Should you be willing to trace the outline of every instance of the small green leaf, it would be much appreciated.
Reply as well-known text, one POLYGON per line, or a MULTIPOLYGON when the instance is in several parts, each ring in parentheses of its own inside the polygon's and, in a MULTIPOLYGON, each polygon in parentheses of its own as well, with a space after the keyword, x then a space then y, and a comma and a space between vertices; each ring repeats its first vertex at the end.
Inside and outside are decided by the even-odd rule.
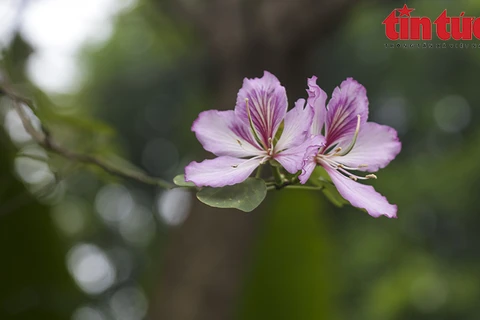
POLYGON ((180 175, 175 176, 173 180, 174 184, 181 187, 195 187, 195 184, 191 182, 186 182, 185 180, 185 176, 184 174, 180 174, 180 175))
POLYGON ((206 187, 200 190, 197 194, 197 198, 203 203, 213 207, 222 208, 235 208, 245 212, 250 212, 260 205, 260 204, 265 198, 267 191, 265 183, 263 180, 256 178, 249 178, 241 183, 231 186, 227 186, 220 188, 214 188, 206 187))
POLYGON ((328 174, 321 166, 317 166, 311 176, 310 180, 308 181, 317 186, 322 186, 323 188, 322 190, 325 195, 334 205, 340 207, 344 207, 342 206, 348 203, 339 193, 328 174))

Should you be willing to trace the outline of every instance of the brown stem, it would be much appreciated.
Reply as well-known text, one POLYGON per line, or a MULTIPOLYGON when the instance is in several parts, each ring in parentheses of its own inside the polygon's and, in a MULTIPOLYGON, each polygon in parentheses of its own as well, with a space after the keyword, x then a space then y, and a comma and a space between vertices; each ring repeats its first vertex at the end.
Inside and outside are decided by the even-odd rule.
POLYGON ((175 185, 159 178, 153 177, 138 171, 130 171, 127 169, 116 167, 104 160, 96 156, 76 152, 68 149, 58 144, 50 134, 43 126, 40 130, 35 129, 29 117, 22 106, 24 104, 31 108, 33 102, 17 94, 5 83, 0 86, 0 93, 4 94, 12 100, 14 108, 19 116, 25 129, 31 136, 34 141, 47 150, 63 157, 71 161, 97 166, 112 175, 137 181, 145 184, 157 186, 163 188, 170 189, 175 187, 175 185))

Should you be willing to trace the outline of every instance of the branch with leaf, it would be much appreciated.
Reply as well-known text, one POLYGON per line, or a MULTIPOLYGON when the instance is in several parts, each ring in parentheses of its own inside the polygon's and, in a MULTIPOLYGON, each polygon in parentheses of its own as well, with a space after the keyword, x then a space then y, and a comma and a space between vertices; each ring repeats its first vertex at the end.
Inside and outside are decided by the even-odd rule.
POLYGON ((325 107, 326 95, 315 83, 316 77, 309 78, 308 101, 300 98, 289 112, 285 89, 274 75, 265 72, 263 78, 245 79, 244 86, 240 89, 235 110, 229 111, 208 110, 201 113, 192 128, 204 148, 218 157, 200 162, 191 162, 185 169, 185 174, 176 176, 172 183, 137 170, 117 166, 97 156, 73 151, 59 144, 44 125, 35 127, 27 110, 34 110, 33 102, 16 93, 6 81, 0 85, 1 93, 10 99, 26 131, 39 146, 72 162, 95 166, 112 175, 165 189, 180 187, 194 189, 200 201, 212 207, 225 208, 235 208, 245 212, 250 212, 260 205, 268 191, 281 189, 320 190, 335 204, 341 206, 349 200, 352 205, 365 209, 374 217, 382 215, 395 218, 396 208, 370 186, 357 183, 357 180, 377 178, 372 173, 363 176, 355 174, 350 171, 375 171, 393 159, 400 150, 400 143, 393 129, 366 122, 368 104, 365 88, 352 79, 348 79, 335 91, 327 109, 325 107), (271 176, 264 177, 262 169, 270 166, 271 176), (384 155, 378 151, 378 138, 385 149, 384 155), (378 157, 368 157, 374 150, 378 157))

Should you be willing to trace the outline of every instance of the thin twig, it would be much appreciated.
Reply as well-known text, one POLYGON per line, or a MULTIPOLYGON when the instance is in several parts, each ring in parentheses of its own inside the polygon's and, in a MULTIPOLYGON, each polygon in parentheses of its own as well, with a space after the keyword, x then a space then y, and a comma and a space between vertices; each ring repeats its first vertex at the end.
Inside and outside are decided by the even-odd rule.
POLYGON ((314 191, 322 190, 323 188, 323 186, 314 186, 296 185, 289 185, 285 186, 286 189, 290 189, 307 190, 316 190, 314 191))
POLYGON ((260 165, 257 169, 255 177, 257 178, 261 178, 261 176, 263 165, 260 165))
POLYGON ((270 184, 268 185, 267 183, 267 191, 279 190, 284 189, 288 189, 307 190, 312 190, 316 191, 321 190, 325 187, 321 186, 314 186, 296 185, 292 185, 287 183, 280 186, 270 184))
POLYGON ((85 164, 95 165, 110 174, 123 178, 135 180, 141 183, 157 186, 163 188, 170 189, 176 187, 175 185, 162 179, 150 176, 141 172, 131 171, 121 168, 116 167, 102 159, 93 155, 79 153, 70 150, 58 144, 46 129, 42 127, 40 130, 35 129, 29 117, 22 106, 22 104, 27 104, 32 110, 32 102, 28 99, 22 97, 9 88, 5 83, 0 86, 0 93, 3 93, 12 100, 14 108, 18 114, 26 131, 29 133, 34 141, 47 150, 57 154, 69 160, 85 164))

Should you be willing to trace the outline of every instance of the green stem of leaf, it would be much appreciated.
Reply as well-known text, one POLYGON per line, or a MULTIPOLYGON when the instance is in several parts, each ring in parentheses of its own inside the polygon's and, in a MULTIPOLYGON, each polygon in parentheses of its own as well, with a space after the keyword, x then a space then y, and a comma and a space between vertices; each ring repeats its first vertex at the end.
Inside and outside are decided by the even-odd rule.
POLYGON ((292 189, 303 190, 318 191, 323 189, 323 186, 315 186, 295 185, 285 185, 281 187, 279 187, 275 185, 267 185, 267 191, 277 190, 282 189, 292 189))
POLYGON ((255 177, 257 178, 261 178, 261 174, 263 166, 264 165, 260 165, 257 170, 256 173, 255 177))
POLYGON ((273 174, 275 181, 276 186, 279 187, 283 186, 284 182, 284 178, 280 170, 280 167, 276 166, 272 166, 273 170, 273 174))
POLYGON ((323 186, 314 186, 296 185, 288 185, 284 187, 287 189, 291 189, 308 190, 316 190, 314 191, 322 190, 323 188, 323 186))

